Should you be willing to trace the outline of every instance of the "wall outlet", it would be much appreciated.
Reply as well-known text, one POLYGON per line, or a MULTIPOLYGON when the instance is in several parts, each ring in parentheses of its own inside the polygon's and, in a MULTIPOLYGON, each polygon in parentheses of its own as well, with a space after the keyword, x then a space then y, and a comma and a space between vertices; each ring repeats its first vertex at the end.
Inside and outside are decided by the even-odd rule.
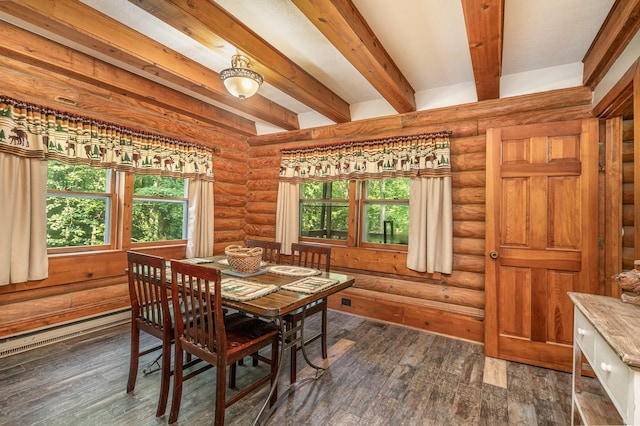
POLYGON ((341 298, 341 305, 347 306, 351 306, 351 300, 346 298, 341 298))

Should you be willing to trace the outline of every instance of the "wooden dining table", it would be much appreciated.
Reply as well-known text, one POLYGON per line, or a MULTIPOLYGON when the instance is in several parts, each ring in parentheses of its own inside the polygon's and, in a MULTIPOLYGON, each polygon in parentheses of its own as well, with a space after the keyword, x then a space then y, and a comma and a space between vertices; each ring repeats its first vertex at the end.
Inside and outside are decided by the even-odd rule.
MULTIPOLYGON (((304 311, 310 305, 353 285, 355 281, 354 277, 336 272, 319 271, 315 274, 306 278, 317 278, 331 280, 335 282, 314 292, 306 292, 290 290, 285 288, 303 279, 299 276, 270 272, 271 267, 279 265, 265 264, 261 266, 261 273, 257 275, 244 276, 233 271, 225 260, 227 256, 214 256, 205 258, 189 259, 183 259, 184 262, 196 263, 201 266, 215 268, 221 270, 224 283, 225 278, 235 278, 240 281, 259 284, 265 286, 276 286, 277 288, 265 295, 247 300, 239 300, 225 296, 224 289, 222 295, 223 303, 226 307, 273 321, 280 327, 280 334, 281 342, 277 374, 279 378, 287 350, 296 350, 299 345, 304 358, 307 364, 316 370, 316 375, 310 380, 317 380, 326 368, 314 364, 309 358, 306 352, 304 342, 304 314, 300 323, 288 328, 284 317, 300 310, 304 311)), ((258 424, 277 386, 277 379, 273 385, 253 424, 258 424)), ((277 401, 271 408, 265 418, 268 419, 277 407, 296 386, 292 383, 286 391, 279 395, 277 401)))

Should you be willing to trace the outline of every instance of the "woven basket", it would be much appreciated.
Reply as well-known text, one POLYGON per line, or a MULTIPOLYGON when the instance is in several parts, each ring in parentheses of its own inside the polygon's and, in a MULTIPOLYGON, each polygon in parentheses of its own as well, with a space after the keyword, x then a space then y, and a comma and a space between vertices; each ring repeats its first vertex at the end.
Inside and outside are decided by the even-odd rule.
POLYGON ((234 271, 245 274, 249 274, 257 272, 259 270, 263 252, 263 248, 259 247, 250 248, 236 245, 230 245, 225 248, 225 252, 230 266, 234 271))

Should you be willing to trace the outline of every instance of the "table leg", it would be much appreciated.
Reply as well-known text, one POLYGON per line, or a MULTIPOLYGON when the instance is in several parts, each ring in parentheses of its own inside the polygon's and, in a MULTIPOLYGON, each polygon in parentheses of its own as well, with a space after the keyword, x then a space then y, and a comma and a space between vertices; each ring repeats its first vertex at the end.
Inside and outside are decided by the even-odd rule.
MULTIPOLYGON (((306 351, 306 347, 304 343, 305 342, 304 335, 304 324, 306 315, 306 311, 307 305, 303 309, 302 318, 300 324, 300 337, 299 341, 301 342, 301 348, 303 356, 307 364, 316 370, 315 378, 316 380, 324 374, 326 368, 315 365, 309 358, 306 351)), ((294 329, 298 328, 294 325, 294 329)), ((295 347, 293 350, 297 350, 295 347)))
MULTIPOLYGON (((276 390, 279 378, 282 368, 283 361, 288 348, 285 337, 286 333, 286 324, 282 317, 278 317, 276 321, 280 329, 280 334, 281 344, 277 370, 275 379, 265 400, 252 425, 253 426, 261 424, 260 419, 270 401, 272 396, 276 390)), ((284 400, 282 393, 271 407, 265 419, 265 421, 271 416, 279 404, 281 400, 284 400)))
POLYGON ((295 324, 291 329, 287 329, 286 323, 281 316, 275 320, 280 328, 280 337, 281 341, 280 354, 276 375, 276 377, 268 395, 252 425, 261 425, 260 420, 272 396, 276 390, 283 363, 286 355, 286 351, 297 350, 297 344, 300 343, 304 359, 311 368, 317 369, 315 377, 305 379, 294 384, 290 384, 286 391, 278 396, 276 401, 270 408, 265 417, 265 421, 271 417, 281 402, 287 398, 290 392, 292 392, 299 386, 312 380, 316 380, 324 374, 325 368, 316 365, 309 359, 305 349, 304 340, 304 321, 307 305, 303 306, 302 319, 299 324, 295 324))

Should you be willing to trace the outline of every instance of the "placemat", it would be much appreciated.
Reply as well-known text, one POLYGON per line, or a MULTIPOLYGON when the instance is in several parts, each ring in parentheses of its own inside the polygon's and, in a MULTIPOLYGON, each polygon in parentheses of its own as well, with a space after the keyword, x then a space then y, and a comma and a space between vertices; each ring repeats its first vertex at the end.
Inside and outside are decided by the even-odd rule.
POLYGON ((264 274, 268 272, 267 269, 259 269, 258 271, 251 273, 243 273, 230 269, 226 269, 228 270, 222 270, 221 273, 241 278, 243 278, 260 275, 264 274))
MULTIPOLYGON (((231 300, 242 301, 246 301, 258 298, 276 291, 278 290, 278 286, 269 284, 264 284, 247 281, 237 278, 221 278, 222 297, 231 300)), ((171 282, 172 279, 170 267, 167 267, 167 281, 171 282)), ((179 278, 179 285, 183 281, 179 278)), ((267 272, 266 270, 262 270, 263 274, 267 272)))
POLYGON ((223 278, 221 282, 222 288, 222 297, 232 300, 241 301, 246 301, 258 298, 279 290, 277 286, 273 285, 256 283, 235 278, 223 278))
POLYGON ((321 271, 311 268, 297 266, 287 265, 275 265, 267 268, 269 272, 282 275, 302 277, 307 277, 321 274, 321 271))
POLYGON ((282 286, 281 288, 302 293, 313 294, 321 291, 327 288, 339 283, 339 281, 321 277, 307 277, 282 286))

